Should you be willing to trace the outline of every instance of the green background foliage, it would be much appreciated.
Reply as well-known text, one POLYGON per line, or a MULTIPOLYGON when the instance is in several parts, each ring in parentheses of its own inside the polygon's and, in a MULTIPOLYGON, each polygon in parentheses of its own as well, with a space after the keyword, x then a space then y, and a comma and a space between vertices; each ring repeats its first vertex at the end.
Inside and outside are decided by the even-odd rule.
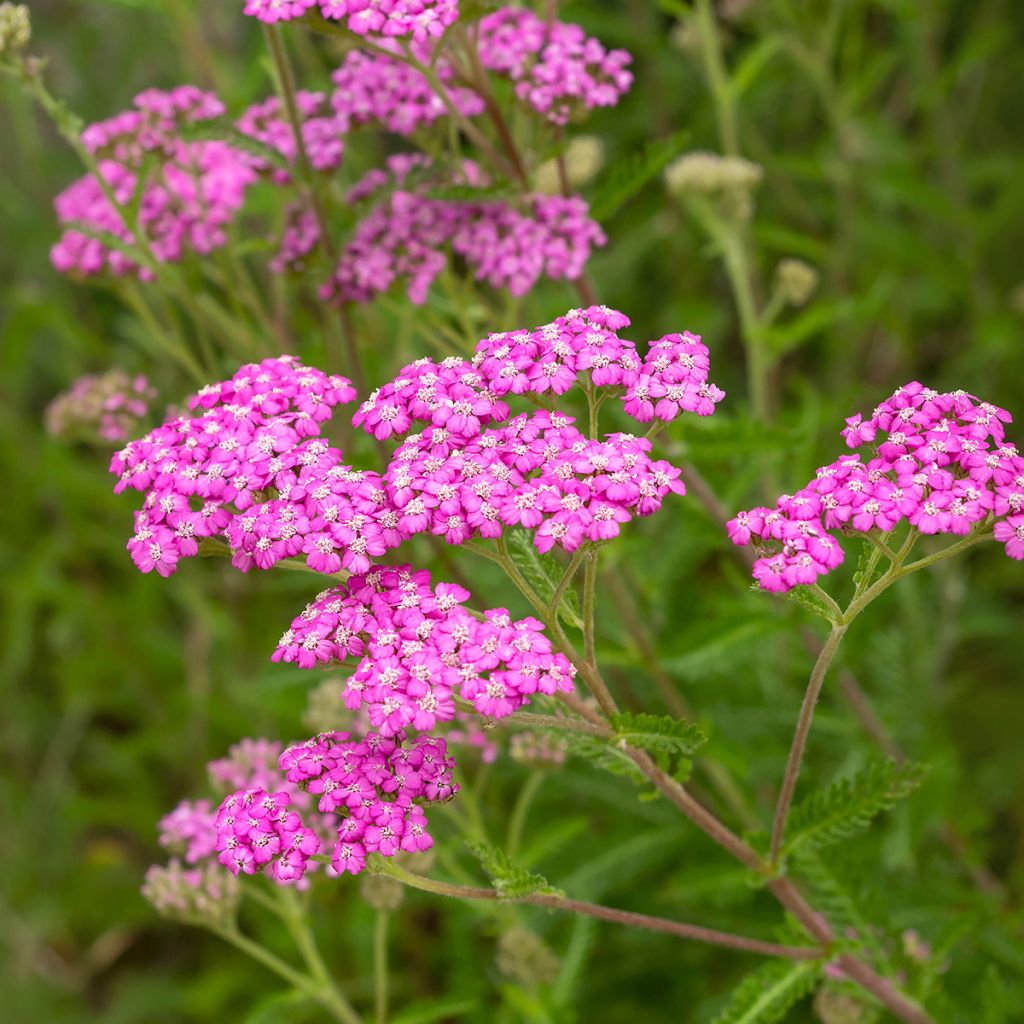
MULTIPOLYGON (((718 6, 726 60, 733 74, 741 153, 765 167, 752 224, 754 269, 764 299, 779 259, 798 256, 819 269, 822 283, 805 308, 783 310, 771 334, 773 425, 751 420, 734 301, 709 239, 665 189, 659 170, 681 148, 720 149, 717 119, 683 2, 565 2, 562 15, 634 55, 637 83, 621 105, 587 121, 606 146, 606 166, 585 192, 602 215, 610 242, 590 266, 601 299, 630 315, 636 341, 687 328, 704 336, 726 401, 708 422, 685 417, 664 431, 665 450, 698 466, 730 512, 799 485, 839 452, 841 421, 914 377, 940 389, 965 388, 1024 417, 1024 176, 1021 172, 1023 6, 1010 0, 731 0, 718 6)), ((244 735, 298 738, 312 676, 269 663, 276 637, 317 588, 304 574, 233 574, 218 560, 193 560, 168 581, 136 573, 124 549, 132 503, 111 494, 104 450, 52 440, 41 427, 45 404, 80 374, 116 365, 149 372, 168 402, 188 387, 173 367, 139 353, 140 326, 109 292, 60 278, 47 261, 56 230, 51 197, 80 173, 74 155, 8 81, 0 82, 0 413, 2 626, 0 744, 0 1020, 51 1024, 318 1021, 317 1010, 282 994, 277 980, 211 936, 160 920, 138 893, 147 865, 164 857, 155 840, 158 817, 204 787, 204 765, 244 735)), ((904 978, 941 1022, 997 1024, 1024 1019, 1024 832, 1021 645, 1024 573, 992 545, 899 584, 857 621, 823 693, 797 798, 806 798, 896 750, 931 767, 921 786, 856 839, 792 853, 820 904, 904 978), (878 719, 859 719, 842 682, 854 676, 878 719), (912 932, 929 948, 915 959, 912 932)), ((708 742, 694 755, 693 786, 736 829, 766 829, 811 660, 805 640, 819 631, 806 609, 756 593, 721 529, 691 496, 628 528, 604 558, 626 590, 601 593, 598 654, 628 712, 677 713, 681 695, 708 742), (733 803, 708 787, 709 773, 724 768, 743 792, 733 803), (650 648, 636 642, 635 619, 649 632, 650 648)), ((845 993, 836 985, 812 1007, 805 964, 764 966, 757 958, 529 907, 459 904, 412 892, 392 918, 393 1024, 432 1020, 574 1022, 814 1021, 845 993), (527 925, 557 958, 555 970, 511 972, 496 952, 527 925), (779 985, 779 1016, 744 1017, 743 999, 779 985)), ((571 896, 773 939, 783 921, 777 907, 737 866, 669 807, 583 755, 542 779, 515 859, 571 896)), ((59 4, 35 3, 33 51, 49 58, 52 87, 89 121, 125 108, 137 90, 189 81, 217 88, 232 112, 271 91, 259 31, 235 3, 143 0, 59 4)), ((314 924, 328 960, 357 1004, 370 998, 373 913, 354 881, 318 885, 314 924)), ((431 321, 390 298, 358 317, 375 381, 430 350, 431 321)), ((467 756, 462 779, 479 798, 478 842, 500 845, 529 770, 502 756, 486 771, 467 756)), ((546 284, 495 325, 479 303, 465 312, 477 329, 538 324, 579 301, 568 286, 546 284)), ((484 885, 485 875, 447 816, 434 812, 443 867, 484 885)), ((485 604, 527 610, 490 568, 461 562, 485 604)), ((330 46, 294 30, 302 82, 324 83, 330 46)), ((323 359, 319 325, 304 312, 294 327, 304 356, 323 359)), ((273 948, 278 937, 254 914, 245 922, 273 948)), ((829 586, 849 589, 848 567, 829 586)), ((430 316, 452 319, 441 298, 430 316)))

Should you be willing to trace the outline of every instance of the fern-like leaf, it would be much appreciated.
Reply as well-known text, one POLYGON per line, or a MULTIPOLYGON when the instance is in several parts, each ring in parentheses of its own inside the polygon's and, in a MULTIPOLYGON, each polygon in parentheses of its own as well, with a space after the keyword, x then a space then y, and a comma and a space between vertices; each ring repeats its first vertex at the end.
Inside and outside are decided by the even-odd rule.
POLYGON ((688 140, 689 132, 676 132, 670 136, 649 143, 638 152, 632 153, 608 166, 598 179, 590 201, 591 215, 599 221, 609 218, 650 181, 661 173, 674 157, 681 153, 688 140))
POLYGON ((662 752, 672 755, 690 756, 706 741, 706 737, 698 727, 682 720, 665 715, 621 713, 612 716, 612 724, 616 731, 617 738, 632 746, 652 752, 662 752))
POLYGON ((821 965, 817 961, 772 962, 754 971, 745 978, 734 991, 727 1006, 715 1019, 714 1024, 775 1024, 783 1019, 792 1007, 815 988, 821 971, 821 965))
MULTIPOLYGON (((511 558, 535 591, 545 602, 550 603, 565 570, 555 556, 549 553, 541 554, 533 543, 531 534, 524 530, 517 529, 508 532, 508 545, 511 558)), ((569 587, 563 595, 559 610, 560 617, 569 627, 582 628, 579 599, 576 591, 569 587)))
POLYGON ((478 842, 466 844, 491 878, 494 887, 501 897, 513 899, 537 893, 549 895, 561 895, 560 891, 554 887, 541 875, 531 872, 511 859, 505 851, 478 842))
POLYGON ((873 762, 851 778, 838 781, 826 789, 804 800, 793 809, 789 822, 789 836, 783 848, 784 856, 797 851, 816 850, 840 841, 866 829, 877 815, 891 808, 897 801, 917 788, 927 773, 927 766, 912 762, 901 764, 890 760, 873 762))

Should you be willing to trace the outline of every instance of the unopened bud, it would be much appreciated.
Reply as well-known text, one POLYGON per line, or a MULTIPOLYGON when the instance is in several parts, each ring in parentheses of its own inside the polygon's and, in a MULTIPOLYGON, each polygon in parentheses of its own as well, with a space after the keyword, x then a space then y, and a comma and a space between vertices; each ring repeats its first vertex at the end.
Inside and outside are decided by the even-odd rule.
POLYGON ((165 866, 152 865, 146 873, 142 894, 162 916, 188 924, 225 923, 233 919, 239 902, 239 887, 237 879, 215 861, 187 869, 176 859, 165 866))
MULTIPOLYGON (((562 156, 567 186, 575 192, 591 182, 605 162, 604 144, 599 137, 587 135, 581 135, 573 138, 568 144, 562 156)), ((552 159, 545 162, 536 170, 535 185, 537 191, 549 195, 562 194, 562 183, 557 160, 552 159)))
POLYGON ((0 4, 0 57, 13 56, 26 47, 31 37, 31 26, 28 6, 10 3, 6 0, 0 4))
POLYGON ((698 151, 681 156, 665 169, 665 179, 670 191, 684 199, 690 196, 699 196, 716 202, 722 214, 740 220, 748 220, 753 213, 753 194, 763 177, 763 167, 743 158, 698 151))
POLYGON ((776 268, 775 275, 776 288, 788 304, 795 307, 801 307, 806 304, 816 289, 819 282, 820 275, 815 268, 798 259, 789 258, 780 261, 776 268))
POLYGON ((823 986, 816 994, 813 1005, 816 1016, 824 1024, 866 1024, 871 1018, 868 1007, 855 996, 846 992, 823 986))
POLYGON ((526 927, 515 925, 499 937, 496 958, 496 966, 500 973, 521 984, 530 985, 550 983, 557 975, 560 964, 558 957, 545 945, 541 939, 526 927))
POLYGON ((404 887, 400 882, 383 874, 379 875, 364 873, 360 885, 360 893, 363 899, 371 906, 378 910, 385 911, 394 911, 400 906, 404 898, 404 887))

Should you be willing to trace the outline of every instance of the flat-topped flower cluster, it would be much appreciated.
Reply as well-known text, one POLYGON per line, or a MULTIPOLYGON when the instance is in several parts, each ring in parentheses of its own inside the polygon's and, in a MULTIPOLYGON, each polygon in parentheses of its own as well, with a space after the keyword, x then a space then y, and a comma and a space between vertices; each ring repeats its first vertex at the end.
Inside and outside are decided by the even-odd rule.
MULTIPOLYGON (((425 302, 431 284, 449 263, 448 251, 461 258, 478 280, 521 297, 542 278, 575 280, 581 276, 592 249, 605 244, 605 236, 599 225, 589 217, 587 203, 578 196, 532 195, 516 206, 504 201, 471 198, 472 189, 486 184, 474 165, 464 166, 462 195, 458 200, 432 194, 445 181, 430 173, 431 162, 420 154, 398 154, 387 158, 386 169, 372 169, 348 194, 351 205, 379 196, 379 200, 357 225, 321 295, 328 300, 366 302, 389 289, 396 280, 407 281, 406 296, 417 305, 425 302)), ((309 236, 310 248, 318 240, 315 233, 309 236)))
POLYGON ((67 391, 56 397, 46 409, 45 418, 47 431, 55 436, 112 442, 122 442, 141 429, 148 416, 150 403, 156 396, 156 391, 145 376, 140 374, 130 377, 125 371, 115 368, 100 374, 91 374, 78 378, 67 391))
MULTIPOLYGON (((188 85, 166 91, 151 89, 137 95, 132 109, 86 127, 81 140, 97 160, 96 172, 74 182, 54 200, 62 234, 50 253, 55 267, 66 274, 156 277, 159 265, 207 255, 227 244, 252 188, 263 180, 279 185, 289 198, 276 253, 267 263, 271 272, 307 271, 311 253, 341 252, 337 266, 320 270, 322 297, 365 303, 400 279, 408 281, 408 296, 419 303, 451 254, 466 261, 479 280, 519 297, 542 277, 575 280, 604 236, 581 197, 524 193, 514 200, 472 197, 472 188, 489 184, 480 173, 434 169, 427 180, 425 156, 407 153, 394 156, 352 190, 348 202, 375 200, 348 239, 325 241, 309 203, 295 206, 294 173, 301 142, 277 96, 253 104, 230 126, 220 127, 227 111, 217 96, 188 85), (468 196, 432 194, 453 186, 468 196), (416 182, 406 180, 413 166, 421 171, 416 182)), ((607 50, 576 25, 544 22, 527 10, 499 10, 482 18, 471 36, 474 57, 436 38, 458 16, 455 0, 321 0, 321 14, 373 39, 345 54, 328 91, 297 91, 295 101, 302 147, 314 172, 327 178, 341 165, 350 133, 367 126, 412 139, 434 152, 425 131, 442 117, 475 118, 487 110, 487 73, 511 77, 518 96, 546 118, 563 125, 571 113, 615 103, 630 84, 628 53, 607 50)), ((314 0, 251 0, 245 11, 269 22, 302 17, 314 0)))
MULTIPOLYGON (((339 465, 340 454, 317 436, 335 404, 351 401, 356 395, 348 380, 301 365, 296 358, 286 356, 243 367, 228 381, 209 386, 191 399, 188 405, 199 414, 177 416, 114 455, 110 469, 118 477, 115 492, 129 488, 145 493, 144 505, 135 515, 135 533, 128 546, 136 565, 144 572, 155 570, 165 577, 174 571, 179 558, 196 555, 200 539, 227 534, 235 543, 235 564, 243 570, 256 563, 265 568, 281 558, 306 550, 314 562, 325 555, 317 544, 330 518, 326 493, 311 520, 286 499, 294 492, 303 498, 314 471, 318 486, 336 485, 340 494, 357 494, 363 481, 361 475, 339 465), (268 501, 261 495, 270 487, 278 497, 268 501)), ((353 534, 348 550, 360 550, 353 534)))
POLYGON ((462 607, 470 594, 458 585, 439 583, 432 588, 430 572, 403 567, 376 567, 318 595, 284 634, 272 659, 295 663, 304 668, 361 659, 343 691, 346 705, 352 709, 365 708, 372 726, 387 738, 409 729, 428 730, 456 716, 456 697, 471 703, 478 713, 499 719, 527 704, 533 694, 553 695, 572 691, 575 669, 564 655, 554 652, 542 624, 533 617, 515 621, 503 607, 475 615, 462 607))
POLYGON ((708 415, 724 394, 707 381, 707 349, 695 335, 671 335, 654 342, 643 360, 632 343, 617 336, 629 319, 605 306, 573 311, 536 330, 490 336, 479 344, 475 359, 418 360, 361 405, 352 421, 380 440, 404 437, 383 475, 345 465, 341 451, 319 436, 334 407, 356 397, 348 379, 328 376, 287 356, 244 366, 229 380, 203 389, 188 402, 194 415, 176 417, 115 454, 110 469, 119 477, 115 490, 133 489, 146 494, 129 548, 139 569, 170 575, 180 558, 195 555, 203 537, 225 537, 237 569, 270 568, 283 558, 302 557, 316 572, 366 572, 373 561, 417 534, 430 533, 458 545, 474 537, 497 538, 510 526, 529 530, 540 552, 556 546, 568 551, 614 538, 629 519, 656 513, 669 493, 685 494, 678 467, 652 457, 650 440, 619 432, 592 439, 578 431, 571 416, 540 410, 512 417, 506 396, 563 392, 574 382, 622 396, 625 410, 640 419, 671 419, 684 410, 708 415), (409 435, 414 423, 426 428, 409 435))
POLYGON ((754 563, 754 577, 764 589, 780 592, 811 583, 843 562, 843 552, 833 532, 889 534, 904 522, 921 535, 964 535, 994 519, 994 534, 1011 558, 1024 559, 1024 458, 1005 438, 1005 426, 1013 420, 1008 412, 963 391, 939 393, 915 381, 900 388, 864 421, 859 414, 848 418, 843 434, 850 449, 870 448, 873 454, 865 461, 860 454, 844 455, 818 470, 814 481, 792 495, 781 495, 774 509, 758 508, 741 513, 727 525, 732 542, 743 545, 753 542, 768 552, 754 563))
POLYGON ((388 739, 371 732, 359 738, 343 732, 327 732, 286 748, 266 740, 244 740, 231 749, 228 758, 210 764, 211 779, 219 792, 228 792, 215 811, 208 800, 184 802, 160 822, 160 843, 179 854, 192 870, 177 874, 178 887, 201 889, 210 885, 206 867, 217 862, 235 875, 265 871, 277 884, 303 884, 305 874, 317 868, 316 854, 330 851, 332 873, 360 873, 370 852, 392 857, 399 852, 423 852, 433 845, 423 806, 449 801, 459 790, 451 775, 456 765, 442 738, 423 735, 410 739, 400 733, 388 739))

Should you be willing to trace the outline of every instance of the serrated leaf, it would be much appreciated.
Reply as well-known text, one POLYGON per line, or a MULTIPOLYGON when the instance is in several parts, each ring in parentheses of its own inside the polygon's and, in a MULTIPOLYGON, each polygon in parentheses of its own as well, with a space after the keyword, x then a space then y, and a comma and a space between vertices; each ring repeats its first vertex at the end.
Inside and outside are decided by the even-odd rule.
POLYGON ((822 969, 818 961, 802 961, 797 963, 771 962, 749 974, 734 991, 726 1008, 715 1019, 713 1024, 775 1024, 783 1019, 792 1007, 815 988, 822 969))
MULTIPOLYGON (((530 534, 524 530, 516 529, 508 532, 508 550, 513 561, 539 596, 548 603, 552 600, 565 569, 555 556, 549 553, 541 554, 534 545, 530 534)), ((578 594, 570 586, 564 593, 559 610, 560 618, 570 627, 582 629, 578 594)))
POLYGON ((901 764, 888 760, 872 763, 849 779, 841 780, 801 802, 792 811, 789 821, 789 836, 783 848, 784 856, 799 850, 808 851, 817 850, 865 830, 876 816, 895 805, 897 801, 917 788, 927 773, 927 766, 912 761, 901 764))
POLYGON ((513 899, 537 893, 552 895, 560 895, 560 891, 554 887, 541 875, 531 872, 511 859, 505 851, 480 842, 467 842, 467 846, 489 875, 498 894, 505 898, 513 899))
POLYGON ((569 753, 588 761, 597 767, 616 775, 627 778, 639 785, 644 785, 647 781, 646 777, 623 749, 593 737, 578 735, 566 737, 569 753))
POLYGON ((689 138, 689 132, 683 131, 649 143, 637 152, 633 152, 607 166, 598 178, 590 198, 590 215, 598 221, 608 219, 649 182, 660 174, 673 158, 682 152, 689 138))
POLYGON ((706 737, 699 728, 691 723, 666 715, 620 713, 613 716, 611 720, 618 738, 632 746, 652 752, 662 752, 674 755, 690 756, 706 741, 706 737))

